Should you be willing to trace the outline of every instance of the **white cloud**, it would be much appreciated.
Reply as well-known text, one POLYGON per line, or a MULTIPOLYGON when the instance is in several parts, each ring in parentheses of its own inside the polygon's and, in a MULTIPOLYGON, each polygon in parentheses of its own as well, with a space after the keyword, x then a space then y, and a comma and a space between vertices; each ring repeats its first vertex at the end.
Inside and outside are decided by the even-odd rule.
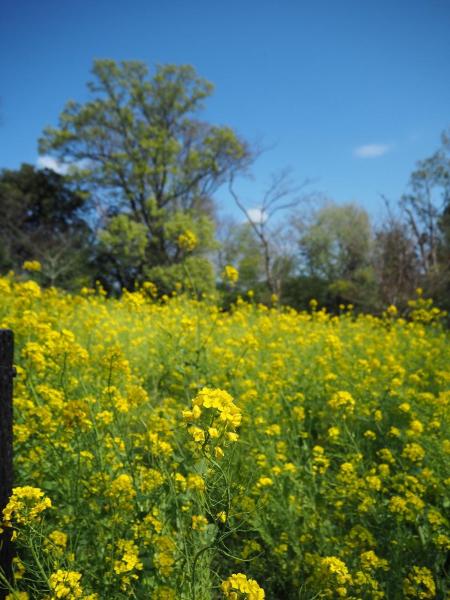
POLYGON ((63 175, 67 173, 68 169, 67 165, 61 163, 55 159, 47 155, 43 155, 38 157, 37 162, 37 167, 42 169, 46 168, 54 171, 59 174, 63 175))
POLYGON ((267 218, 267 216, 264 211, 259 208, 252 208, 254 209, 248 209, 247 211, 247 215, 248 217, 253 223, 257 224, 261 224, 265 222, 267 218))
POLYGON ((391 146, 387 144, 366 144, 358 147, 354 149, 354 156, 361 158, 375 158, 380 157, 386 154, 391 150, 391 146))

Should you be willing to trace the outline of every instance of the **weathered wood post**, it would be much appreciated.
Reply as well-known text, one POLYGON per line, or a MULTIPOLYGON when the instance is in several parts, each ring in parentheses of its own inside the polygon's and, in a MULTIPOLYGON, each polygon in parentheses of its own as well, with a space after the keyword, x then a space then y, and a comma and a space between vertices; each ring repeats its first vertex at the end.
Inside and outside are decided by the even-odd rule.
MULTIPOLYGON (((13 367, 13 359, 14 339, 12 330, 0 329, 0 516, 7 503, 12 491, 13 481, 13 454, 12 450, 13 440, 13 412, 12 405, 14 368, 13 367)), ((13 549, 10 537, 10 532, 5 530, 0 536, 0 568, 7 579, 11 581, 13 549)), ((0 600, 4 599, 8 593, 0 582, 0 600)))

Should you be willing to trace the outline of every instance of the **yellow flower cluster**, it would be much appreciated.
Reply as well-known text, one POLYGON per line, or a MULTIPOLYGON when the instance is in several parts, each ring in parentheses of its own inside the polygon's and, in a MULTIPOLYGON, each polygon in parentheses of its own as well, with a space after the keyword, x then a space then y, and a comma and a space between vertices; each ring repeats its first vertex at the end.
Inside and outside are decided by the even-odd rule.
POLYGON ((208 445, 213 445, 215 456, 219 459, 223 457, 223 449, 218 443, 226 444, 230 442, 236 442, 238 439, 238 434, 234 431, 241 424, 242 416, 240 409, 235 405, 232 396, 224 390, 207 388, 205 387, 198 393, 192 401, 192 410, 182 410, 183 418, 188 422, 193 422, 197 424, 191 425, 188 430, 194 441, 204 449, 209 449, 208 445))
POLYGON ((48 543, 45 544, 49 551, 59 554, 63 552, 66 549, 68 538, 67 534, 63 532, 58 530, 53 530, 48 536, 48 543))
POLYGON ((331 598, 334 594, 331 590, 335 590, 338 597, 346 597, 347 593, 347 586, 352 583, 352 578, 345 563, 335 556, 321 558, 321 567, 323 570, 324 576, 324 580, 328 584, 334 586, 327 592, 329 593, 331 598))
POLYGON ((223 270, 222 276, 224 280, 229 282, 229 283, 233 285, 236 284, 239 279, 239 272, 236 268, 231 265, 226 265, 223 270))
POLYGON ((230 600, 264 600, 265 596, 265 592, 258 584, 255 580, 247 578, 246 574, 238 573, 232 575, 222 582, 221 588, 226 598, 230 600))
POLYGON ((42 266, 40 262, 36 260, 31 260, 33 261, 25 261, 23 264, 23 269, 28 271, 31 272, 37 272, 41 271, 42 267, 42 266))
POLYGON ((53 593, 53 598, 60 599, 74 600, 83 597, 83 591, 80 585, 81 575, 80 573, 73 571, 59 570, 50 575, 49 581, 50 587, 53 593))
POLYGON ((183 250, 189 252, 193 251, 197 247, 198 243, 198 239, 195 233, 189 230, 184 231, 186 232, 181 233, 178 237, 177 242, 179 247, 183 250))
POLYGON ((415 566, 404 580, 403 585, 403 590, 405 598, 423 599, 423 600, 436 598, 436 588, 432 574, 428 568, 415 566))
POLYGON ((41 489, 30 486, 25 486, 21 487, 15 487, 11 496, 6 506, 3 511, 3 524, 7 526, 11 526, 15 523, 25 525, 30 524, 37 519, 42 512, 51 507, 51 500, 47 497, 45 497, 44 493, 41 489))
POLYGON ((355 401, 350 393, 345 391, 337 391, 329 401, 328 404, 333 410, 337 411, 341 411, 345 414, 346 413, 353 413, 355 405, 355 401))
MULTIPOLYGON (((122 540, 118 540, 116 552, 119 557, 114 563, 114 570, 116 574, 121 575, 125 573, 127 574, 133 571, 138 570, 136 571, 142 570, 143 566, 139 559, 139 550, 132 540, 122 540)), ((134 577, 138 577, 134 573, 134 577)))

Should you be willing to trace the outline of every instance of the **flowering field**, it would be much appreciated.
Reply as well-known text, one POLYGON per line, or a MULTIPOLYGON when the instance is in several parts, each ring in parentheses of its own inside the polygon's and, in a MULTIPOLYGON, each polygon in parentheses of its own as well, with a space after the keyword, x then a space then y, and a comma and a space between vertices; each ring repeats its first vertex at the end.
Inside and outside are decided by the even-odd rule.
POLYGON ((312 307, 310 314, 240 303, 226 314, 210 304, 179 298, 152 300, 152 286, 114 301, 90 290, 74 296, 0 278, 0 326, 15 330, 18 375, 15 386, 15 490, 3 515, 4 526, 13 526, 18 554, 14 564, 15 585, 8 598, 120 599, 125 598, 167 600, 352 598, 357 599, 449 598, 450 480, 450 352, 447 336, 431 303, 419 297, 412 305, 408 320, 400 319, 392 306, 382 318, 355 316, 348 309, 336 318, 312 307))

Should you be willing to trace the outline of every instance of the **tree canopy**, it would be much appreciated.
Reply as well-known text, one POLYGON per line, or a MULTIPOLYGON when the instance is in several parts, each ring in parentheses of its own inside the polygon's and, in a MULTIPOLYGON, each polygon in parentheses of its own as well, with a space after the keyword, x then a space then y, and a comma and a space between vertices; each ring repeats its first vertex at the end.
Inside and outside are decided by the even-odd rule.
POLYGON ((27 164, 23 164, 19 170, 4 170, 0 172, 0 204, 2 211, 2 217, 0 221, 0 269, 4 271, 11 269, 20 272, 24 261, 39 260, 42 267, 41 278, 43 283, 68 287, 82 282, 84 277, 88 277, 91 241, 91 230, 83 217, 86 206, 86 196, 71 188, 63 176, 48 169, 38 170, 27 164))
MULTIPOLYGON (((90 190, 101 211, 102 225, 107 232, 103 235, 116 249, 124 240, 117 242, 112 239, 119 230, 122 238, 126 229, 145 234, 145 247, 136 254, 132 273, 127 273, 127 287, 140 279, 151 277, 151 268, 178 264, 186 258, 186 252, 178 252, 174 246, 182 232, 177 225, 191 231, 200 215, 210 219, 212 229, 212 195, 231 174, 246 168, 251 158, 249 147, 229 127, 211 125, 198 119, 203 103, 212 92, 212 85, 198 76, 191 66, 162 65, 157 67, 151 77, 145 64, 138 62, 115 62, 111 60, 101 60, 94 63, 92 81, 87 84, 92 98, 85 103, 69 102, 61 113, 58 128, 48 127, 40 141, 40 153, 49 154, 68 167, 69 176, 90 190), (120 221, 113 221, 118 214, 122 215, 120 221), (126 226, 125 217, 134 223, 126 226)), ((192 255, 206 253, 210 248, 197 245, 192 255)))

